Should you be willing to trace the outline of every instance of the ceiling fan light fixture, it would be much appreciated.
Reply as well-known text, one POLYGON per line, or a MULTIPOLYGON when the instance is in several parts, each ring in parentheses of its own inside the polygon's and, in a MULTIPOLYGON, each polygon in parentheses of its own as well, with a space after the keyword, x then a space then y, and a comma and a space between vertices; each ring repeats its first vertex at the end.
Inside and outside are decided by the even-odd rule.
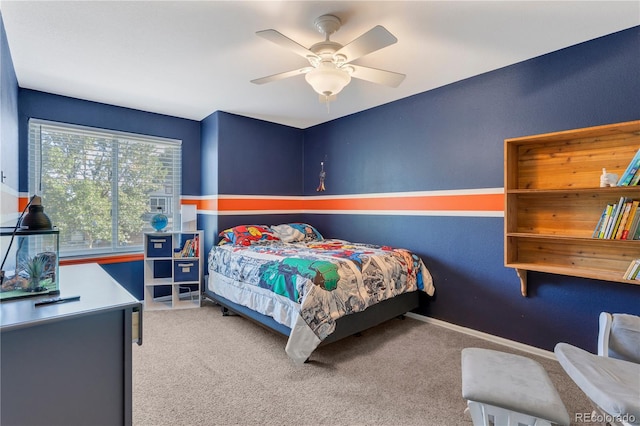
POLYGON ((318 66, 304 75, 306 80, 318 94, 327 97, 337 95, 351 80, 351 75, 347 72, 338 68, 332 62, 323 62, 318 66))
POLYGON ((310 66, 257 79, 250 81, 255 84, 262 84, 304 74, 306 80, 318 94, 320 102, 328 104, 336 100, 337 94, 354 78, 392 87, 397 87, 406 75, 393 72, 357 65, 351 65, 354 60, 391 45, 397 42, 397 38, 382 26, 378 25, 345 45, 330 40, 330 35, 340 29, 342 23, 340 19, 333 15, 323 15, 315 20, 314 25, 319 32, 325 35, 325 40, 318 42, 307 48, 273 29, 258 31, 257 35, 291 51, 307 60, 310 66))

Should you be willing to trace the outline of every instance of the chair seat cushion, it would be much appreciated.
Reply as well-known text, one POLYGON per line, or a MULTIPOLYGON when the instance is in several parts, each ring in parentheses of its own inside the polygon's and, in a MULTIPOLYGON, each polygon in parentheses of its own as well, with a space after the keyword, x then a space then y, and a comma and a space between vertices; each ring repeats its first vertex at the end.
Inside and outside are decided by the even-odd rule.
POLYGON ((640 363, 640 316, 625 314, 614 314, 611 328, 609 344, 609 356, 615 358, 631 361, 635 363, 640 363))
POLYGON ((610 415, 624 418, 629 424, 640 425, 640 364, 616 359, 598 356, 566 343, 558 343, 554 351, 560 364, 571 378, 593 402, 610 415))
POLYGON ((545 370, 538 362, 522 356, 481 348, 464 348, 462 352, 462 394, 465 399, 495 406, 519 413, 525 414, 559 424, 566 425, 570 424, 570 418, 562 401, 545 370))

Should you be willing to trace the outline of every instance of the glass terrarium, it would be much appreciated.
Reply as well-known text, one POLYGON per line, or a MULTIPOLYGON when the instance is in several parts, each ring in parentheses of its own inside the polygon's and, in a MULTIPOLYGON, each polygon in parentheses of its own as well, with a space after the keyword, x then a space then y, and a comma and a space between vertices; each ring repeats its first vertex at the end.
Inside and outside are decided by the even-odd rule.
POLYGON ((0 301, 12 300, 18 298, 59 293, 59 230, 55 228, 47 230, 25 230, 1 227, 0 232, 0 246, 3 259, 3 265, 1 274, 2 282, 0 289, 0 301))

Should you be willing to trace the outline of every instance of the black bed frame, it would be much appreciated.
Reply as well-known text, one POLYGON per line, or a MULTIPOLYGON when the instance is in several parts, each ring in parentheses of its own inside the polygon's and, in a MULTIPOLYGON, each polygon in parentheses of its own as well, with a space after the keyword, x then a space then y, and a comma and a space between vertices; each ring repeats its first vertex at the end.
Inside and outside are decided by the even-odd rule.
MULTIPOLYGON (((358 333, 404 314, 415 309, 419 306, 419 290, 408 293, 404 293, 390 299, 385 300, 369 307, 363 311, 352 314, 339 318, 336 322, 336 330, 324 340, 321 345, 327 344, 358 333)), ((212 292, 205 285, 204 296, 222 307, 223 315, 230 311, 255 322, 262 326, 286 336, 290 335, 291 329, 277 322, 272 318, 230 301, 223 297, 212 292)))

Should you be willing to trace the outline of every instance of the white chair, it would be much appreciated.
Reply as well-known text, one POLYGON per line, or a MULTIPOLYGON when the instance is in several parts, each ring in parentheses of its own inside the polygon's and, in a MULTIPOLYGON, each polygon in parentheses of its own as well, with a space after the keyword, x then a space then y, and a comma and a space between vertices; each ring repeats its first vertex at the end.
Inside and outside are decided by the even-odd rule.
POLYGON ((606 312, 602 312, 599 317, 598 354, 600 356, 621 359, 640 364, 640 316, 625 314, 611 314, 606 312))
POLYGON ((640 425, 640 317, 626 314, 611 314, 602 312, 599 319, 598 356, 566 343, 558 343, 554 350, 560 364, 571 378, 601 411, 607 423, 618 425, 640 425))

